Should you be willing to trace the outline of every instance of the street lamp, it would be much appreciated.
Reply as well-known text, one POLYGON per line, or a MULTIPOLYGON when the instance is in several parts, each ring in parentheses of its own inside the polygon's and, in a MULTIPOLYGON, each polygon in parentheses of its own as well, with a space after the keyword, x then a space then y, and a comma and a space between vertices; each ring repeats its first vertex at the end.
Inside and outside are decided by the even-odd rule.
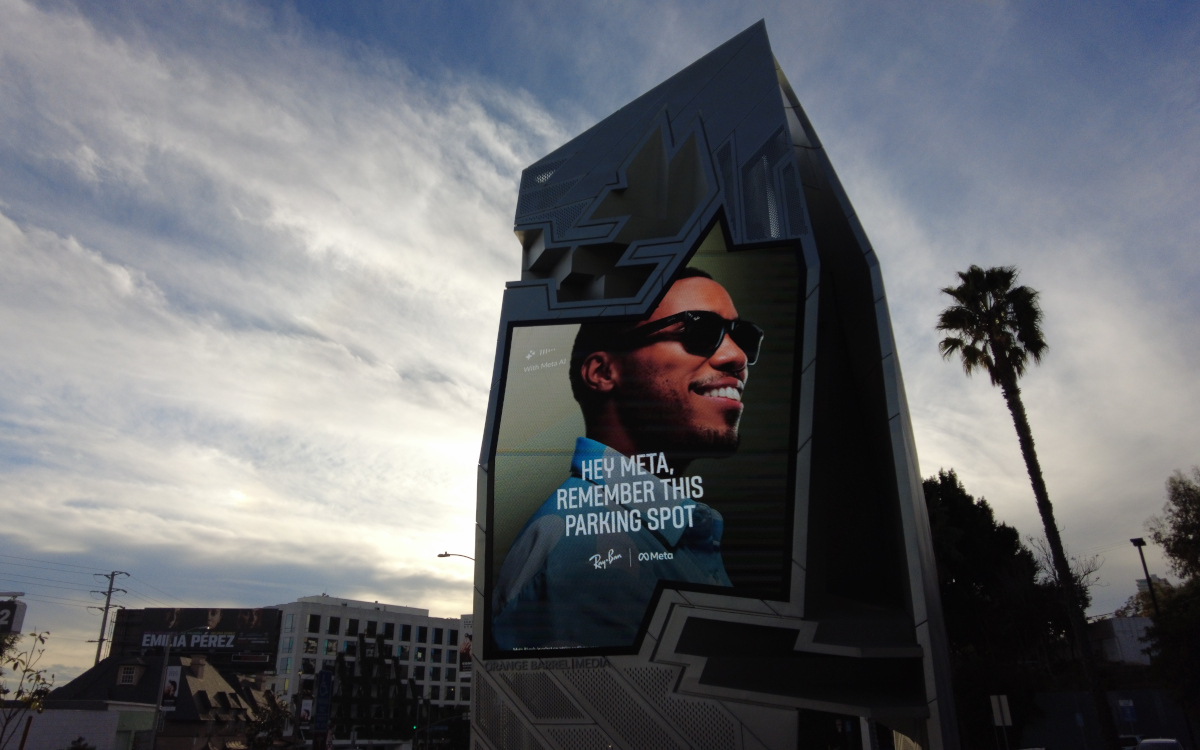
POLYGON ((470 560, 474 561, 475 558, 464 555, 456 553, 443 552, 438 554, 437 557, 444 558, 454 556, 462 557, 470 560))
POLYGON ((1130 540, 1133 545, 1137 548, 1146 579, 1156 618, 1160 618, 1160 611, 1158 602, 1152 579, 1151 579, 1145 559, 1143 549, 1146 543, 1143 538, 1138 537, 1130 540))

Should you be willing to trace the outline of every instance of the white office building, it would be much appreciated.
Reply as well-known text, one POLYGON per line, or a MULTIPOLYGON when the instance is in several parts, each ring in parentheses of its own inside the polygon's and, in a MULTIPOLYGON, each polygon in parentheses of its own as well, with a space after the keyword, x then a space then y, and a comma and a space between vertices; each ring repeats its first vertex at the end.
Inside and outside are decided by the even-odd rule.
POLYGON ((469 704, 471 695, 470 659, 460 659, 460 651, 469 652, 471 615, 454 618, 431 617, 426 609, 319 595, 300 598, 295 602, 273 606, 283 612, 275 677, 267 677, 266 684, 281 698, 303 692, 312 693, 315 673, 332 666, 340 653, 347 662, 359 657, 360 635, 364 637, 364 647, 371 652, 361 656, 394 658, 401 680, 413 679, 433 705, 449 706, 469 704), (380 635, 385 653, 375 654, 380 635))

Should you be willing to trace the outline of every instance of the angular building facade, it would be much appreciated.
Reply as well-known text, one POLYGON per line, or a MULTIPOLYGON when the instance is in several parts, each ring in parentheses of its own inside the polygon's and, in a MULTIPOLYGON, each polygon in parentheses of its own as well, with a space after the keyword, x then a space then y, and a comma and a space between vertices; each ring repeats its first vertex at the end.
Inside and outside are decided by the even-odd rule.
POLYGON ((775 60, 761 21, 525 170, 514 225, 521 244, 521 275, 505 292, 479 479, 476 548, 473 748, 786 748, 828 746, 834 730, 840 746, 874 746, 881 730, 926 748, 958 748, 936 574, 915 448, 878 260, 802 106, 775 60))

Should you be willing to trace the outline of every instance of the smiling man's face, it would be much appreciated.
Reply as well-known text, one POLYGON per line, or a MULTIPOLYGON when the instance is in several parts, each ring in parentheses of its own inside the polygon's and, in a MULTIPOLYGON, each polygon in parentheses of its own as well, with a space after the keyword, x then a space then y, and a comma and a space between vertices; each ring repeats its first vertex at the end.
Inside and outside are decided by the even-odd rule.
MULTIPOLYGON (((727 334, 713 355, 707 357, 688 352, 677 336, 683 324, 679 323, 651 336, 648 344, 618 355, 618 382, 612 392, 622 421, 642 451, 661 451, 689 456, 726 455, 736 450, 739 442, 738 428, 743 408, 741 397, 747 378, 747 355, 727 334)), ((677 280, 644 325, 684 311, 711 311, 728 320, 736 319, 738 314, 730 296, 720 284, 708 278, 693 277, 677 280)))

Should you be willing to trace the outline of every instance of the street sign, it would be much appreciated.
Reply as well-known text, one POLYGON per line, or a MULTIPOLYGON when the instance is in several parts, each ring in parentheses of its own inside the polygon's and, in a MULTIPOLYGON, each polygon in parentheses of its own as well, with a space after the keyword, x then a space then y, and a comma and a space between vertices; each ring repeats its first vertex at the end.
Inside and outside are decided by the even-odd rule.
POLYGON ((1008 702, 1007 695, 990 695, 992 709, 994 726, 999 727, 1005 727, 1012 726, 1012 721, 1008 702))
POLYGON ((0 634, 7 634, 20 633, 26 610, 26 603, 12 599, 4 601, 0 601, 0 634))

